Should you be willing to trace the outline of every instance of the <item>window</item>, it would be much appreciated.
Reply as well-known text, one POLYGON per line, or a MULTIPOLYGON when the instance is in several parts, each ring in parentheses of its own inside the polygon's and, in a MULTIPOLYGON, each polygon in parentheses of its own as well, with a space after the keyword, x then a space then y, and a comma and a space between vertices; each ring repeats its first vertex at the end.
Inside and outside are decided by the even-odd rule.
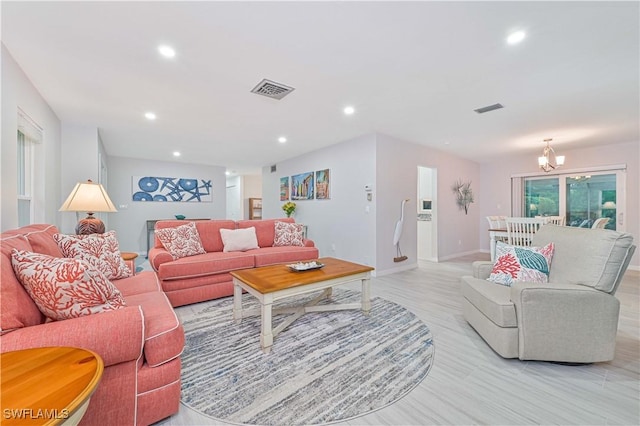
POLYGON ((18 109, 17 151, 17 196, 18 226, 24 226, 34 222, 34 204, 33 193, 34 189, 33 185, 34 179, 34 144, 42 142, 42 129, 27 115, 22 110, 18 109))

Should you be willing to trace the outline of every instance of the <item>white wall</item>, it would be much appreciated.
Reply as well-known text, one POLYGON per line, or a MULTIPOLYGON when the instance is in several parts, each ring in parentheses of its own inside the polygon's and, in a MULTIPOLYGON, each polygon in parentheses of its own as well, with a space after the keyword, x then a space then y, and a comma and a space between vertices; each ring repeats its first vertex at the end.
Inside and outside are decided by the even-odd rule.
POLYGON ((37 171, 33 197, 39 207, 35 212, 35 222, 59 224, 60 213, 56 210, 62 205, 61 185, 61 125, 59 119, 13 58, 4 45, 1 46, 2 118, 0 162, 1 189, 2 199, 0 210, 0 231, 18 227, 17 200, 17 112, 18 106, 43 128, 43 142, 35 146, 36 167, 37 171))
MULTIPOLYGON (((376 266, 379 271, 392 271, 402 267, 400 263, 394 263, 395 249, 392 242, 395 223, 400 215, 400 205, 403 198, 412 199, 406 207, 412 212, 416 211, 416 199, 418 176, 418 165, 435 169, 437 185, 433 200, 433 211, 437 218, 437 229, 433 230, 437 240, 437 254, 439 261, 476 251, 478 247, 478 211, 476 203, 471 204, 467 215, 457 207, 451 186, 457 180, 471 181, 474 192, 478 200, 480 174, 479 164, 438 150, 385 135, 378 134, 377 139, 377 179, 378 183, 377 250, 378 262, 376 266)), ((409 257, 407 263, 411 264, 416 262, 417 234, 417 222, 414 212, 411 220, 405 219, 403 236, 401 242, 403 253, 409 257)))
POLYGON ((146 220, 174 219, 174 215, 181 214, 192 219, 208 218, 213 219, 224 219, 226 215, 226 192, 225 185, 226 179, 224 167, 172 162, 154 161, 112 156, 108 158, 109 174, 109 195, 119 212, 109 214, 109 228, 117 232, 119 243, 121 250, 142 253, 146 253, 146 224, 146 220), (213 186, 213 202, 209 203, 179 202, 132 202, 132 176, 155 176, 182 177, 202 179, 211 179, 213 186))
POLYGON ((334 257, 374 266, 375 258, 375 218, 376 214, 375 193, 375 137, 371 134, 335 145, 289 160, 277 164, 277 171, 271 174, 269 166, 263 169, 262 181, 263 215, 266 218, 286 217, 280 206, 284 204, 279 195, 279 178, 287 176, 330 168, 330 200, 314 200, 296 201, 297 208, 294 216, 297 222, 308 225, 308 237, 314 241, 320 252, 320 256, 334 257), (367 202, 364 187, 367 183, 374 186, 374 195, 373 202, 367 202), (365 211, 369 205, 369 214, 365 211))
MULTIPOLYGON (((566 162, 561 170, 565 170, 623 164, 627 164, 626 193, 626 232, 633 234, 636 246, 640 237, 640 143, 635 141, 627 143, 571 150, 565 150, 560 147, 554 147, 559 155, 566 155, 566 162)), ((481 192, 483 196, 478 198, 479 218, 479 238, 481 250, 489 251, 488 224, 485 217, 489 215, 510 215, 511 197, 510 178, 512 174, 529 173, 538 173, 537 152, 531 154, 506 157, 502 157, 494 162, 481 164, 481 192)), ((631 262, 631 268, 640 269, 640 254, 637 249, 631 262)))
POLYGON ((242 213, 242 179, 240 175, 226 178, 226 219, 239 220, 243 218, 242 213))
MULTIPOLYGON (((64 122, 62 126, 62 138, 64 142, 62 146, 62 156, 61 160, 62 168, 61 180, 62 184, 63 202, 78 182, 84 182, 90 179, 94 182, 99 182, 99 154, 101 149, 97 127, 64 122)), ((86 212, 61 212, 61 224, 59 228, 62 233, 70 234, 75 233, 75 227, 79 218, 86 217, 86 212)), ((106 214, 96 214, 105 224, 108 230, 108 218, 106 214)))
POLYGON ((331 256, 375 266, 377 276, 417 266, 417 225, 416 220, 417 166, 422 165, 438 169, 438 188, 434 198, 434 209, 439 209, 439 258, 476 251, 478 246, 478 231, 477 210, 473 204, 467 216, 458 210, 449 187, 455 180, 461 178, 477 182, 479 178, 479 167, 477 163, 459 158, 433 149, 380 134, 371 134, 341 143, 277 164, 277 173, 270 173, 268 166, 263 171, 263 205, 265 217, 283 217, 279 196, 279 177, 325 168, 331 168, 331 200, 299 201, 295 216, 296 220, 309 226, 309 236, 319 248, 321 256, 331 256), (401 244, 403 252, 410 259, 401 263, 394 263, 393 231, 400 214, 401 201, 404 197, 412 200, 405 207, 405 224, 401 244), (372 202, 366 200, 365 185, 373 185, 372 202))

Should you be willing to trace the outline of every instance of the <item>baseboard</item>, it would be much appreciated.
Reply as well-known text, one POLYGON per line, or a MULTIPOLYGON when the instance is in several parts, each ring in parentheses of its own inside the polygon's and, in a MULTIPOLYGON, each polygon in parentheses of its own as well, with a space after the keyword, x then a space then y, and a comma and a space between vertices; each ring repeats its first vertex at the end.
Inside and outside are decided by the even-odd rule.
POLYGON ((375 277, 379 277, 392 274, 395 273, 418 268, 418 264, 416 263, 413 263, 409 264, 392 268, 383 270, 376 270, 372 271, 372 276, 375 277))
POLYGON ((479 253, 486 253, 481 250, 473 250, 471 251, 457 253, 439 258, 438 261, 442 261, 454 259, 460 257, 466 256, 479 253))

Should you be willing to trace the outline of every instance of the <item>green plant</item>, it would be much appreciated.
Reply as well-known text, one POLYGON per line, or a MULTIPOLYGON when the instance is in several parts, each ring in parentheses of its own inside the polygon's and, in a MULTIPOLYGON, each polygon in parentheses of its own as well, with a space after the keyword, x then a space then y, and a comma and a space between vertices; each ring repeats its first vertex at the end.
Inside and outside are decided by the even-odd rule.
POLYGON ((289 217, 294 213, 296 208, 296 204, 294 202, 288 201, 282 206, 282 210, 286 213, 287 217, 289 217))

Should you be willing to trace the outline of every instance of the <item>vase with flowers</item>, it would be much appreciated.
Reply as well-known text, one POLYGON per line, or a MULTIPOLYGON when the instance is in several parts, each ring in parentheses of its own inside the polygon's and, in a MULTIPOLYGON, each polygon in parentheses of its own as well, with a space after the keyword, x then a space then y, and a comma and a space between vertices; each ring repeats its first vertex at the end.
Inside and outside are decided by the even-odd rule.
POLYGON ((296 206, 297 205, 293 202, 289 201, 282 206, 282 210, 285 212, 287 217, 291 217, 291 215, 295 212, 296 206))

